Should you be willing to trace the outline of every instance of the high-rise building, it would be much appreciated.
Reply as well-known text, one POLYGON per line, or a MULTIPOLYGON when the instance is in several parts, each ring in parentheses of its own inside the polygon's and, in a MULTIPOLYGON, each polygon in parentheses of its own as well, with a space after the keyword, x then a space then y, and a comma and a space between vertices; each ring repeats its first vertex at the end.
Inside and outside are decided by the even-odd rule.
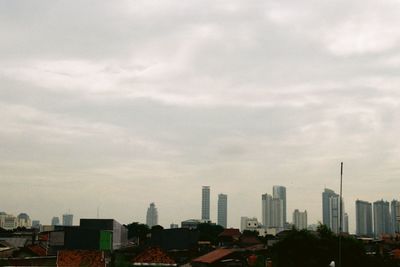
POLYGON ((39 229, 40 229, 41 223, 40 225, 40 220, 32 220, 32 228, 39 229))
POLYGON ((208 186, 203 186, 202 189, 202 208, 201 219, 207 221, 211 220, 210 219, 210 187, 208 186))
POLYGON ((307 211, 301 212, 297 209, 295 209, 293 213, 293 224, 295 228, 299 230, 306 229, 307 229, 307 211))
POLYGON ((31 220, 28 214, 24 213, 20 213, 17 217, 17 221, 18 227, 21 227, 30 228, 32 224, 31 225, 31 220))
POLYGON ((262 195, 262 216, 261 221, 263 225, 263 226, 267 228, 272 227, 272 196, 266 193, 262 195))
MULTIPOLYGON (((340 218, 342 218, 342 223, 343 223, 344 217, 344 208, 343 199, 342 202, 342 210, 340 210, 340 196, 330 189, 325 189, 323 193, 322 194, 322 198, 323 224, 324 224, 330 228, 334 233, 339 233, 340 229, 340 218)), ((343 228, 343 224, 342 225, 343 228)))
POLYGON ((333 197, 337 196, 337 195, 333 190, 325 188, 324 192, 322 194, 322 216, 323 220, 322 223, 329 227, 330 227, 331 223, 331 213, 330 202, 330 198, 333 197))
POLYGON ((218 197, 218 210, 217 219, 217 223, 225 228, 227 228, 227 195, 225 194, 219 194, 218 197))
POLYGON ((286 187, 282 186, 275 185, 274 187, 273 185, 273 198, 281 199, 282 201, 281 205, 282 205, 281 211, 282 209, 282 215, 281 213, 282 218, 278 220, 283 221, 282 226, 287 222, 287 212, 286 191, 286 187))
POLYGON ((396 200, 392 200, 391 203, 391 232, 392 234, 400 232, 400 226, 399 222, 400 212, 399 214, 400 208, 400 202, 396 200))
POLYGON ((372 219, 372 206, 370 202, 360 200, 356 200, 356 234, 359 236, 364 236, 371 237, 373 236, 372 219))
POLYGON ((271 226, 275 228, 283 228, 284 226, 284 219, 283 215, 284 211, 284 201, 280 198, 273 198, 271 208, 272 206, 271 212, 272 224, 271 226))
POLYGON ((379 237, 384 234, 390 234, 391 232, 391 223, 389 207, 389 202, 382 200, 373 203, 374 219, 374 231, 375 237, 379 237))
POLYGON ((61 224, 60 223, 59 217, 55 216, 54 216, 51 221, 51 225, 54 226, 61 224))
POLYGON ((150 205, 148 209, 147 208, 146 223, 149 227, 150 228, 156 225, 158 225, 158 213, 157 208, 156 208, 154 203, 150 203, 150 205))
POLYGON ((73 214, 63 214, 62 217, 62 225, 65 226, 72 226, 73 224, 73 214))
POLYGON ((347 213, 344 213, 343 218, 343 227, 342 232, 347 233, 349 233, 349 218, 347 213))

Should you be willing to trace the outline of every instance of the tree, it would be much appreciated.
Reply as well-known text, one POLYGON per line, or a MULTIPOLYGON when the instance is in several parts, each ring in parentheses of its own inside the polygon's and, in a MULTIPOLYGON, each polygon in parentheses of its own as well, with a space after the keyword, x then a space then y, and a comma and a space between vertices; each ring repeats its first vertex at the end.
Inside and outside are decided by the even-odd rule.
POLYGON ((216 245, 218 242, 218 236, 224 229, 222 226, 208 223, 202 223, 197 226, 197 229, 200 233, 199 240, 202 241, 209 241, 213 244, 216 245))
POLYGON ((144 243, 147 239, 148 234, 150 233, 150 229, 149 228, 146 224, 142 224, 137 222, 133 222, 133 223, 126 225, 126 226, 128 230, 128 238, 138 238, 139 242, 139 245, 144 243))

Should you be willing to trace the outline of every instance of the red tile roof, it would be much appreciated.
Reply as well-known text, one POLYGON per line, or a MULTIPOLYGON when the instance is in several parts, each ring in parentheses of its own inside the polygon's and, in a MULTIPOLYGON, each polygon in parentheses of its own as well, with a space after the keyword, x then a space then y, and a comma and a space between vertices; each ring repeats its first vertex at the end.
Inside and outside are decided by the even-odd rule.
POLYGON ((35 255, 40 256, 46 256, 47 254, 46 249, 39 245, 30 245, 26 246, 27 249, 35 254, 35 255))
POLYGON ((233 249, 219 248, 221 249, 217 249, 209 253, 199 257, 193 260, 193 262, 197 262, 210 264, 222 259, 227 256, 235 252, 236 250, 237 249, 233 249))
POLYGON ((219 234, 219 237, 239 237, 241 235, 241 231, 240 233, 239 229, 231 228, 227 229, 223 229, 225 230, 219 234))
POLYGON ((60 267, 62 266, 67 267, 75 267, 82 266, 93 267, 97 267, 106 266, 103 252, 99 251, 73 250, 75 251, 64 250, 58 252, 57 261, 57 266, 60 267))
POLYGON ((150 247, 142 252, 142 253, 139 254, 131 261, 135 264, 147 263, 147 264, 151 263, 164 264, 176 265, 176 262, 167 254, 161 249, 157 247, 150 247))

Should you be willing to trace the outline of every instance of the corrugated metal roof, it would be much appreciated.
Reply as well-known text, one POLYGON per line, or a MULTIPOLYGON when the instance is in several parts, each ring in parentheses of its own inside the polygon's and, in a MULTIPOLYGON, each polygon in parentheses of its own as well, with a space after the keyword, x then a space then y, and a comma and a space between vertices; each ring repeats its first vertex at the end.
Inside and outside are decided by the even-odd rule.
POLYGON ((26 247, 25 246, 28 240, 28 238, 14 237, 7 237, 5 238, 0 238, 0 241, 4 241, 6 242, 13 247, 18 248, 26 247))

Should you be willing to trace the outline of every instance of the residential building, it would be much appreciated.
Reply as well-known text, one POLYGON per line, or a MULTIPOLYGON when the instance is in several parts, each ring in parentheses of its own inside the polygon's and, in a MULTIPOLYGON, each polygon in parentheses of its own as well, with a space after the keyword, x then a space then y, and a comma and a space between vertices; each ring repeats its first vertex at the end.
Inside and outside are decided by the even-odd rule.
POLYGON ((262 217, 261 221, 263 225, 263 226, 267 228, 272 227, 272 196, 266 193, 262 195, 262 217))
POLYGON ((227 195, 225 194, 219 194, 218 197, 218 209, 217 220, 217 224, 222 226, 225 228, 227 228, 227 195))
POLYGON ((382 235, 387 234, 391 234, 391 223, 389 207, 389 202, 382 200, 373 203, 374 223, 374 233, 375 237, 379 238, 382 235))
MULTIPOLYGON (((323 224, 324 224, 330 228, 335 234, 339 233, 340 229, 340 218, 342 218, 342 223, 343 223, 344 217, 344 208, 343 199, 342 202, 342 208, 341 205, 340 200, 340 196, 334 192, 335 191, 326 188, 322 194, 323 220, 323 224)), ((342 225, 343 228, 343 224, 342 225)))
POLYGON ((307 211, 301 212, 297 209, 295 209, 293 213, 293 224, 296 229, 300 230, 307 229, 307 211))
POLYGON ((4 217, 3 222, 3 226, 1 227, 7 230, 12 230, 18 227, 18 221, 16 216, 10 214, 6 214, 4 217))
POLYGON ((147 210, 146 219, 146 223, 149 227, 150 228, 156 225, 158 225, 158 212, 156 207, 154 203, 150 203, 150 205, 148 209, 147 210))
POLYGON ((62 225, 65 226, 72 226, 73 224, 73 214, 63 214, 62 217, 62 225))
POLYGON ((345 233, 349 233, 349 218, 347 213, 344 213, 343 218, 343 227, 342 232, 345 233))
POLYGON ((263 227, 261 225, 255 217, 251 218, 247 217, 241 217, 241 231, 256 231, 260 234, 259 235, 265 236, 266 232, 266 229, 263 227))
POLYGON ((373 235, 372 218, 372 206, 370 202, 360 200, 356 200, 356 235, 361 236, 372 237, 373 235))
POLYGON ((273 198, 280 199, 282 200, 282 203, 279 204, 282 205, 282 209, 281 207, 282 212, 280 216, 283 218, 279 218, 279 221, 282 221, 282 227, 287 221, 287 212, 286 205, 287 207, 286 196, 286 187, 282 186, 275 185, 274 187, 273 185, 273 198))
POLYGON ((208 186, 203 186, 202 189, 202 206, 201 219, 204 220, 210 220, 210 187, 208 186))
POLYGON ((330 198, 333 197, 337 196, 337 195, 333 190, 325 188, 324 192, 322 194, 322 216, 323 220, 322 223, 329 227, 330 227, 331 223, 331 213, 330 202, 330 198))
POLYGON ((399 210, 400 212, 400 202, 397 200, 392 200, 391 203, 391 232, 392 234, 400 232, 400 224, 398 218, 399 220, 400 215, 399 210))
POLYGON ((56 226, 56 225, 60 225, 60 221, 59 217, 53 217, 51 221, 51 225, 56 226))

